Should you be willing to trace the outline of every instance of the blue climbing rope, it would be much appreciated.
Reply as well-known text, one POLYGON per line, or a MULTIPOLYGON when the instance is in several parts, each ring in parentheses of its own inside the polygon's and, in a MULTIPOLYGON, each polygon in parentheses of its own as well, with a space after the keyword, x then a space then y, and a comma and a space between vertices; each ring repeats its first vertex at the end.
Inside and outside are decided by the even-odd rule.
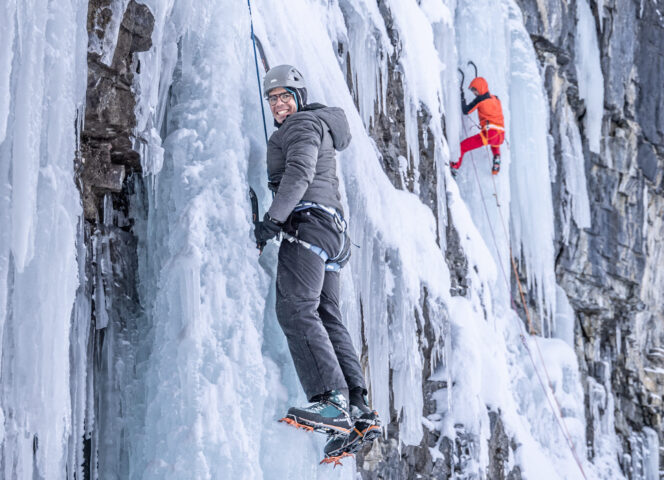
POLYGON ((251 9, 250 0, 247 0, 250 17, 251 31, 251 36, 253 44, 253 48, 255 61, 255 65, 257 82, 259 94, 259 99, 261 107, 265 139, 267 145, 268 141, 268 137, 266 124, 266 120, 263 102, 262 92, 260 82, 260 78, 257 54, 257 50, 254 31, 252 13, 251 9))

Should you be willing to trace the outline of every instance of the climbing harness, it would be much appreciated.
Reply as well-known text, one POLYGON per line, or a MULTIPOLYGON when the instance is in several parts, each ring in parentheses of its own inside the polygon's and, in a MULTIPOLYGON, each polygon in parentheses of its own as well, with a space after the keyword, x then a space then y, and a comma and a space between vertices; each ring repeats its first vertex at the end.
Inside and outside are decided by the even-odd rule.
POLYGON ((480 129, 480 135, 482 142, 484 146, 489 146, 489 133, 492 129, 498 132, 499 136, 501 131, 504 136, 505 128, 499 126, 491 124, 487 124, 485 127, 480 129))
MULTIPOLYGON (((325 271, 338 271, 343 267, 338 263, 339 255, 332 258, 330 258, 326 251, 322 248, 305 241, 287 233, 282 232, 283 237, 291 243, 296 243, 311 251, 320 257, 325 264, 325 271)), ((342 249, 345 244, 345 237, 344 235, 342 245, 342 249)))
POLYGON ((303 211, 309 209, 317 209, 322 211, 326 213, 331 216, 334 220, 337 227, 340 233, 344 233, 347 228, 347 223, 343 217, 335 208, 329 207, 314 202, 304 201, 300 201, 294 209, 294 213, 295 212, 303 211))
POLYGON ((501 131, 505 131, 505 129, 504 127, 489 123, 487 123, 483 128, 484 131, 492 129, 501 131))
POLYGON ((336 209, 313 202, 303 201, 296 205, 293 212, 300 212, 311 209, 319 210, 332 217, 338 230, 342 237, 342 243, 338 254, 331 257, 323 248, 305 241, 293 235, 282 232, 283 237, 291 243, 297 243, 319 256, 325 264, 325 271, 339 271, 345 264, 350 256, 349 240, 346 233, 347 227, 347 223, 340 213, 336 209))
MULTIPOLYGON (((517 284, 522 304, 525 312, 529 332, 524 331, 524 326, 521 321, 517 322, 520 329, 520 338, 528 355, 541 387, 547 399, 549 406, 564 437, 583 478, 587 479, 585 472, 563 417, 562 408, 557 398, 535 332, 529 312, 522 286, 520 281, 516 262, 510 246, 509 253, 511 263, 517 284), (538 368, 531 349, 527 341, 526 334, 530 335, 536 347, 541 365, 548 382, 545 382, 538 368)), ((500 258, 500 252, 491 220, 485 200, 483 191, 474 159, 473 152, 469 152, 479 190, 482 203, 498 258, 500 258)), ((494 176, 492 175, 494 191, 494 196, 501 221, 504 235, 509 243, 509 238, 504 217, 498 198, 497 189, 494 176)), ((509 280, 504 269, 502 262, 498 262, 510 296, 510 300, 513 311, 517 311, 509 280)), ((467 135, 466 129, 464 125, 464 134, 467 135)), ((486 152, 490 152, 487 145, 486 152)))

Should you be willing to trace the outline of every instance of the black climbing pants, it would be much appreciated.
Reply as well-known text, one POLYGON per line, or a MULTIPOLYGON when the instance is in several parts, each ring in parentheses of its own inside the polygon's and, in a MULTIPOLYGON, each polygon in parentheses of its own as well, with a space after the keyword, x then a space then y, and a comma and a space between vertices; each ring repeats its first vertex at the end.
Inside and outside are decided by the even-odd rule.
MULTIPOLYGON (((358 388, 366 389, 360 365, 348 331, 343 323, 339 306, 340 281, 338 272, 326 271, 322 258, 302 245, 283 239, 279 250, 276 287, 277 291, 276 311, 279 322, 286 337, 293 361, 302 386, 309 400, 318 395, 334 389, 343 390, 358 388)), ((340 235, 334 231, 322 229, 316 220, 312 224, 307 217, 305 230, 316 230, 316 234, 308 237, 316 237, 317 244, 334 251, 334 243, 340 247, 340 235)))

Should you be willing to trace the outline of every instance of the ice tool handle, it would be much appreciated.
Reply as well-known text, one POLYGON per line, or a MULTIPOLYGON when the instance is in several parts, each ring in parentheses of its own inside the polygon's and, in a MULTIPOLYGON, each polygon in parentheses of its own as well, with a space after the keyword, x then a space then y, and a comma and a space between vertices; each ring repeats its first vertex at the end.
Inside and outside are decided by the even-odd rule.
MULTIPOLYGON (((251 203, 252 215, 252 221, 255 229, 258 226, 259 220, 259 211, 257 195, 251 186, 249 189, 249 194, 251 203)), ((256 245, 259 251, 259 255, 262 254, 263 246, 261 243, 257 242, 256 245)))
MULTIPOLYGON (((268 138, 265 113, 261 88, 260 76, 258 62, 257 43, 257 39, 254 32, 253 19, 250 0, 247 0, 248 7, 250 18, 251 36, 253 47, 258 92, 261 109, 266 145, 268 144, 268 138)), ((255 229, 258 224, 259 220, 258 198, 254 190, 250 186, 249 193, 252 210, 252 220, 255 229)), ((258 49, 260 52, 264 70, 267 72, 268 66, 260 41, 258 41, 258 49)), ((262 254, 263 246, 257 241, 257 248, 259 251, 259 255, 262 254)))

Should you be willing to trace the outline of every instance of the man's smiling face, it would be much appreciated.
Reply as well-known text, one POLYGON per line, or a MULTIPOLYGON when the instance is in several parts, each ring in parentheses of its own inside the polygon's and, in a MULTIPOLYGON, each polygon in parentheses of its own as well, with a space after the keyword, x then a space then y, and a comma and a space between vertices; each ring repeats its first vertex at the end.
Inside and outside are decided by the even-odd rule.
POLYGON ((296 102, 294 97, 282 87, 277 87, 269 92, 268 99, 271 111, 276 121, 280 124, 290 115, 297 112, 296 102))

